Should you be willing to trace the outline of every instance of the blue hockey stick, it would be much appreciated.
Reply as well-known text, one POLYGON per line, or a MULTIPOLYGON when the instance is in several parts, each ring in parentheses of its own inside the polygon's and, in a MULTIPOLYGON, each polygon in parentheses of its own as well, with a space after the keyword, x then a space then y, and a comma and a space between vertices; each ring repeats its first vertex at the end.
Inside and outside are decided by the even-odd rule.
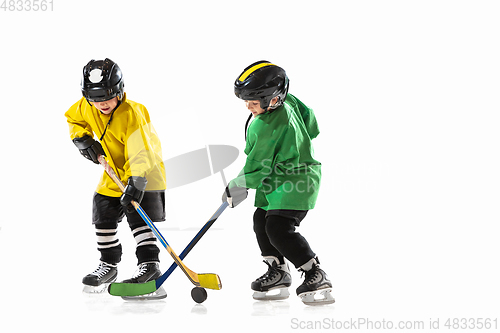
MULTIPOLYGON (((163 275, 156 279, 145 283, 111 283, 108 290, 111 295, 118 296, 137 296, 151 293, 159 289, 166 280, 178 266, 175 261, 163 275)), ((221 205, 209 220, 195 236, 178 257, 183 260, 192 249, 215 222, 217 219, 228 206, 228 202, 223 202, 221 205)))

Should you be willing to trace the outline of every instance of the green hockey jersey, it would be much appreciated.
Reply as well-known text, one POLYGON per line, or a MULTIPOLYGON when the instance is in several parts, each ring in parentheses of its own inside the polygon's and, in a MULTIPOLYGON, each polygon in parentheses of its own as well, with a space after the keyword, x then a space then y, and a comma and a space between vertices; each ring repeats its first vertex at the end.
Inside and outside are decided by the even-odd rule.
POLYGON ((245 165, 237 177, 229 183, 229 189, 236 186, 256 189, 255 206, 267 210, 285 209, 298 210, 309 210, 314 208, 319 191, 321 175, 321 164, 313 156, 313 149, 311 140, 318 136, 319 130, 313 110, 304 105, 299 99, 289 93, 284 104, 272 112, 257 115, 248 128, 245 152, 247 156, 245 165))

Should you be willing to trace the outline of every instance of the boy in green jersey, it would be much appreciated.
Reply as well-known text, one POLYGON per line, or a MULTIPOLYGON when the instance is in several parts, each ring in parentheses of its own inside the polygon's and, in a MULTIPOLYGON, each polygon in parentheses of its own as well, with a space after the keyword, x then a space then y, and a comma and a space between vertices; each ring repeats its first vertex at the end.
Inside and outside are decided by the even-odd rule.
POLYGON ((268 265, 268 271, 251 284, 255 299, 284 299, 289 296, 288 289, 291 284, 291 277, 285 258, 305 274, 305 282, 295 290, 304 303, 309 305, 330 304, 334 302, 331 292, 332 286, 325 273, 319 266, 319 260, 304 237, 295 230, 310 209, 314 208, 319 190, 321 175, 321 163, 314 159, 313 154, 312 140, 320 133, 313 110, 304 105, 299 99, 288 93, 289 83, 288 77, 283 69, 267 61, 259 61, 247 67, 236 79, 234 86, 236 96, 245 101, 247 108, 252 112, 247 121, 245 153, 247 157, 245 165, 237 177, 230 181, 223 195, 223 201, 227 201, 232 208, 247 197, 247 188, 256 189, 254 221, 254 229, 264 262, 268 265), (319 292, 323 297, 314 298, 319 292), (278 294, 273 294, 272 290, 278 290, 278 294), (252 124, 247 125, 253 116, 252 124))

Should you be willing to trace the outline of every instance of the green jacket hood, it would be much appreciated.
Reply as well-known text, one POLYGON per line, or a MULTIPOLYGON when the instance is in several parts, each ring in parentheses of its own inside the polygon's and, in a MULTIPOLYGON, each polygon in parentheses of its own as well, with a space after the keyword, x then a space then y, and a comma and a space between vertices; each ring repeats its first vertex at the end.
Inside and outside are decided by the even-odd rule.
POLYGON ((311 139, 316 138, 320 133, 318 125, 316 118, 312 109, 308 107, 292 94, 288 94, 283 107, 293 110, 297 115, 299 117, 303 120, 305 127, 311 139))

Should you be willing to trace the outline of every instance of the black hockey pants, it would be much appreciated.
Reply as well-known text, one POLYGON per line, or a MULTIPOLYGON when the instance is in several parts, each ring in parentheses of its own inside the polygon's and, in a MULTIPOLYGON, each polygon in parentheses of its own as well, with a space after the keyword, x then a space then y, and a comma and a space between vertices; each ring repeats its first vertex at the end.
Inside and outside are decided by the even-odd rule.
POLYGON ((296 268, 298 268, 316 256, 310 247, 306 239, 299 233, 295 231, 295 227, 299 226, 301 222, 306 215, 308 211, 286 210, 272 210, 266 211, 258 207, 253 216, 254 224, 254 229, 261 252, 262 256, 272 256, 276 257, 283 263, 283 256, 290 261, 296 268))
MULTIPOLYGON (((122 247, 117 235, 118 223, 126 216, 130 228, 137 244, 136 251, 136 256, 139 264, 146 262, 154 261, 159 262, 159 249, 156 244, 156 238, 147 225, 133 208, 131 209, 124 208, 120 203, 120 197, 110 197, 95 193, 93 200, 93 223, 95 226, 97 239, 98 249, 101 254, 100 260, 110 264, 116 264, 121 261, 122 247)), ((164 192, 145 192, 141 205, 153 222, 165 221, 165 201, 164 192)))

